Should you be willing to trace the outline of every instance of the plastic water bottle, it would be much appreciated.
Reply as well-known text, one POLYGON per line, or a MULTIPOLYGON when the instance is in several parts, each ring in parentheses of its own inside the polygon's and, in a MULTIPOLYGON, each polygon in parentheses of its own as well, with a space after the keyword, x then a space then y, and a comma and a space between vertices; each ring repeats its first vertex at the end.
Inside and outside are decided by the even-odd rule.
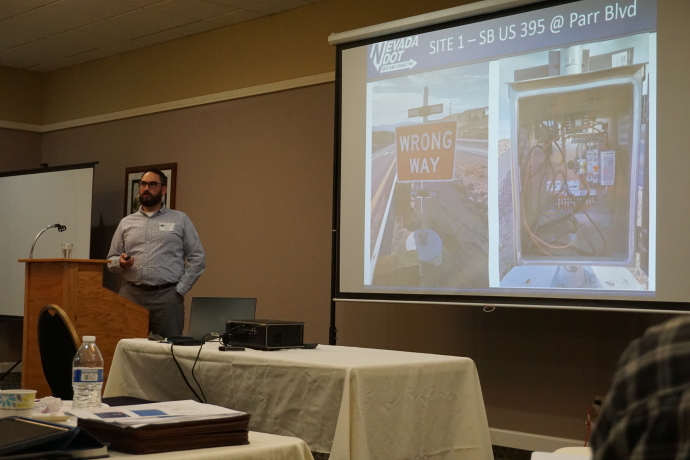
POLYGON ((77 352, 73 361, 73 408, 80 408, 101 407, 101 396, 103 381, 103 370, 104 362, 101 354, 95 342, 96 336, 84 336, 82 345, 77 352))

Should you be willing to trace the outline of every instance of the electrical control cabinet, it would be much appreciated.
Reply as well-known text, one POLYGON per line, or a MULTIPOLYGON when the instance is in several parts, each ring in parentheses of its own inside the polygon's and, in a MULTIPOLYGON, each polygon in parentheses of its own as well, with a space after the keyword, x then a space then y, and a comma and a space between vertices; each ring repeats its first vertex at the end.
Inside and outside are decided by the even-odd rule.
POLYGON ((648 200, 648 191, 642 181, 645 155, 641 129, 645 122, 643 118, 643 86, 645 78, 645 64, 638 64, 590 72, 509 83, 511 104, 511 163, 514 219, 515 261, 517 265, 599 265, 631 267, 635 264, 637 225, 643 200, 648 200))

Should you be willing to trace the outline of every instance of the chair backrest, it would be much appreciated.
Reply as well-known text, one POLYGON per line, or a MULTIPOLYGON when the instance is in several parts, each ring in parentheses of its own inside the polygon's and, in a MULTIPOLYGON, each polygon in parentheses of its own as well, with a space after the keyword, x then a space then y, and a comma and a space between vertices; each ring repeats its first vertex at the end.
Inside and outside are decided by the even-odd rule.
POLYGON ((257 298, 211 297, 193 297, 192 300, 190 316, 190 325, 188 335, 201 340, 203 336, 212 332, 223 334, 226 329, 226 323, 230 320, 253 320, 255 316, 257 298))
POLYGON ((38 317, 38 343, 42 366, 45 377, 51 389, 53 396, 66 400, 72 400, 73 396, 72 381, 72 363, 75 355, 81 343, 72 322, 64 311, 58 305, 46 305, 41 310, 38 317))

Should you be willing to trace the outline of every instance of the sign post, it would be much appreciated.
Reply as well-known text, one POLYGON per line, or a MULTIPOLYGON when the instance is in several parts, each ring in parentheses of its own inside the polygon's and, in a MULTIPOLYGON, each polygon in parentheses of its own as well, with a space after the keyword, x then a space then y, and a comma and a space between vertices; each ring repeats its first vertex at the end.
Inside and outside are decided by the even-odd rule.
POLYGON ((424 199, 438 198, 438 192, 424 189, 425 182, 450 181, 454 179, 457 124, 455 120, 428 124, 428 116, 443 113, 444 104, 428 105, 428 87, 424 87, 423 106, 408 110, 408 118, 423 117, 423 123, 396 128, 397 182, 419 182, 419 188, 410 190, 410 196, 419 199, 418 214, 421 228, 414 231, 408 238, 406 248, 417 250, 417 256, 420 263, 420 275, 425 264, 439 266, 442 260, 442 242, 440 237, 435 231, 426 228, 426 222, 424 214, 424 199))

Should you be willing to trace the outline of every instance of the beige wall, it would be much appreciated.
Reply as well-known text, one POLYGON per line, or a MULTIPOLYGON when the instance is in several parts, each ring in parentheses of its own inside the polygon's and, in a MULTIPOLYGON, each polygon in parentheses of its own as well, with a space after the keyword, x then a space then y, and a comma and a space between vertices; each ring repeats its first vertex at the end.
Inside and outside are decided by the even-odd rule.
POLYGON ((207 270, 186 300, 188 306, 192 295, 258 297, 257 316, 307 322, 306 340, 326 343, 329 312, 333 122, 334 101, 332 84, 328 84, 204 106, 54 132, 44 134, 43 159, 53 165, 97 161, 94 180, 94 226, 105 241, 93 244, 103 252, 91 253, 92 257, 105 258, 114 228, 123 216, 125 167, 177 161, 177 208, 190 216, 199 233, 207 253, 207 270))
POLYGON ((44 123, 48 124, 125 110, 138 107, 200 96, 335 71, 335 48, 329 45, 327 39, 331 34, 464 4, 470 2, 466 0, 428 0, 424 2, 391 0, 328 0, 279 14, 138 50, 129 53, 52 72, 46 76, 44 123))
POLYGON ((330 34, 359 28, 469 3, 473 0, 428 0, 424 2, 391 0, 327 0, 309 6, 114 56, 46 73, 0 67, 0 123, 9 122, 45 125, 90 117, 157 104, 327 73, 335 71, 335 49, 327 41, 330 34))
POLYGON ((41 161, 41 136, 39 133, 17 130, 0 128, 0 173, 19 170, 36 168, 40 167, 41 161))
POLYGON ((9 121, 17 123, 42 124, 43 102, 43 83, 45 75, 35 72, 9 68, 0 66, 0 121, 9 121))

